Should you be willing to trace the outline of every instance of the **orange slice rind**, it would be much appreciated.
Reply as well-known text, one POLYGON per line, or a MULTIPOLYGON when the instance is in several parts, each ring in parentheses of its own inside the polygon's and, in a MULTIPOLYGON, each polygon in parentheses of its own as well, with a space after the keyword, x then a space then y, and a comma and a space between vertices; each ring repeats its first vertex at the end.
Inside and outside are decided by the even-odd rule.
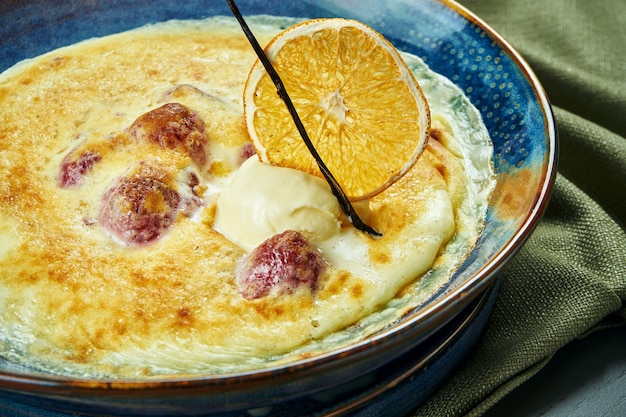
MULTIPOLYGON (((430 119, 428 104, 421 89, 410 70, 392 44, 370 27, 357 21, 338 18, 309 20, 291 27, 277 35, 265 48, 265 52, 282 81, 315 148, 350 200, 362 200, 378 194, 400 178, 413 164, 422 152, 427 142, 430 119)), ((246 125, 261 161, 276 165, 298 169, 322 177, 316 162, 308 150, 274 84, 258 59, 250 71, 244 90, 244 112, 246 125)))

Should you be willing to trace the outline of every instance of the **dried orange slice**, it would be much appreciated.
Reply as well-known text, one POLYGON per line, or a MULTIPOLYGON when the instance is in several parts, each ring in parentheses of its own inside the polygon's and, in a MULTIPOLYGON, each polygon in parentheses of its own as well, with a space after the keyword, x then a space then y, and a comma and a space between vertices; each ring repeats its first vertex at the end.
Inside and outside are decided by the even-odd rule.
MULTIPOLYGON (((265 49, 265 53, 281 78, 312 143, 350 200, 354 201, 372 197, 386 188, 402 176, 418 158, 426 145, 430 119, 428 104, 415 78, 393 45, 373 29, 357 21, 338 18, 308 20, 291 27, 277 35, 265 49)), ((322 176, 315 161, 300 136, 284 102, 278 95, 275 86, 259 60, 250 71, 244 90, 244 109, 246 124, 260 159, 267 163, 299 169, 315 175, 322 176)))

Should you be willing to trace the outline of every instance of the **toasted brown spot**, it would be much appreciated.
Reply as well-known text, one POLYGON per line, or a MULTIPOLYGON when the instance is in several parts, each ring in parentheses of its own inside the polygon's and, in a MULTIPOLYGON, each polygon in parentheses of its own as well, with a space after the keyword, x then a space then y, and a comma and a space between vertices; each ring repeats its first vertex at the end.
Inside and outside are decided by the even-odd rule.
POLYGON ((371 250, 369 254, 374 263, 381 264, 387 264, 391 262, 391 257, 387 250, 381 247, 382 248, 376 248, 376 250, 371 250))
POLYGON ((118 320, 114 325, 114 330, 116 334, 120 335, 124 335, 128 332, 128 328, 125 321, 121 320, 118 320))
POLYGON ((535 191, 537 187, 538 178, 528 169, 522 169, 513 174, 503 174, 504 179, 498 183, 493 193, 493 199, 495 203, 499 208, 498 213, 501 219, 508 220, 518 218, 527 212, 536 199, 535 191))
POLYGON ((352 296, 356 298, 360 298, 363 294, 364 293, 364 289, 362 283, 355 283, 351 288, 351 292, 352 296))
POLYGON ((232 170, 231 166, 227 163, 226 162, 217 160, 212 162, 209 171, 212 174, 218 176, 224 176, 229 174, 233 171, 232 170))
POLYGON ((277 319, 285 314, 285 308, 279 305, 274 305, 270 302, 260 302, 255 304, 253 307, 254 311, 265 319, 277 319))
POLYGON ((429 132, 429 137, 438 141, 442 141, 441 140, 443 136, 443 132, 439 129, 435 128, 431 128, 429 132))
POLYGON ((331 294, 334 295, 341 293, 343 286, 344 288, 350 276, 347 271, 341 271, 333 281, 327 286, 326 291, 331 294))
POLYGON ((187 327, 192 326, 194 321, 193 316, 189 309, 184 307, 181 307, 177 312, 176 325, 182 327, 187 327))

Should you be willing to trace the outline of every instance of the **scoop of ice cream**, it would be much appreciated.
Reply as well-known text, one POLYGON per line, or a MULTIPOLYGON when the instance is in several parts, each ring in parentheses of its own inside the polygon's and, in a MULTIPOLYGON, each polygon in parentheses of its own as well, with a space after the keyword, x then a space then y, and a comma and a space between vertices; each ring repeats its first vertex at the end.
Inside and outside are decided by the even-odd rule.
POLYGON ((269 237, 287 230, 293 230, 301 233, 313 243, 325 240, 338 233, 340 226, 339 220, 340 208, 335 197, 324 180, 298 170, 268 165, 260 162, 257 156, 253 156, 245 161, 218 198, 215 222, 215 228, 236 244, 250 251, 269 237))

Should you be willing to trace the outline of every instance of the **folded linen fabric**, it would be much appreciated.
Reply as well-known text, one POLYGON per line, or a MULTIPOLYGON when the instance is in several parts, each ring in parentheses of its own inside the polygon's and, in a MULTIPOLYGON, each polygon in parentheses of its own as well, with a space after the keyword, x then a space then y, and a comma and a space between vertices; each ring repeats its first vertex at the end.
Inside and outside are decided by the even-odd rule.
POLYGON ((413 416, 478 416, 540 370, 561 347, 598 329, 626 323, 626 84, 626 2, 615 0, 598 2, 568 1, 461 0, 462 4, 481 18, 509 41, 529 63, 542 83, 553 106, 560 140, 559 172, 547 210, 533 235, 500 278, 500 291, 488 326, 473 352, 455 373, 432 397, 413 412, 413 416))

